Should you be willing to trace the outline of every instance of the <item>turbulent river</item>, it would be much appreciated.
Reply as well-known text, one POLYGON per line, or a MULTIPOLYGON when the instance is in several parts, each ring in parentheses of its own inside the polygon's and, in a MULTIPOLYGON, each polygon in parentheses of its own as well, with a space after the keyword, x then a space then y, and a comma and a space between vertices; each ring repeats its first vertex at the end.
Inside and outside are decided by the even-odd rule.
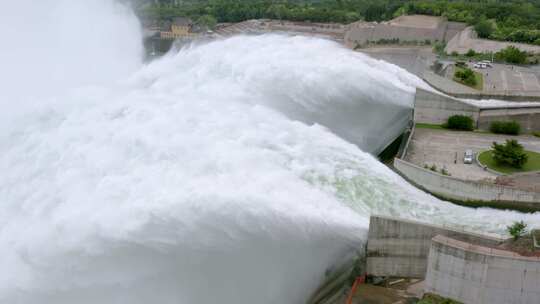
POLYGON ((469 209, 442 202, 410 186, 371 155, 402 127, 402 122, 412 106, 415 86, 424 86, 420 80, 397 67, 351 51, 327 40, 279 35, 242 36, 191 45, 148 64, 141 63, 140 25, 129 9, 112 1, 54 0, 20 0, 0 12, 0 34, 13 44, 2 43, 0 54, 0 107, 0 268, 0 303, 132 303, 229 303, 303 303, 320 282, 326 269, 342 256, 364 246, 369 214, 382 214, 465 227, 479 231, 502 233, 510 222, 522 219, 532 225, 540 223, 540 215, 485 209, 469 209), (28 22, 13 28, 21 16, 28 22))

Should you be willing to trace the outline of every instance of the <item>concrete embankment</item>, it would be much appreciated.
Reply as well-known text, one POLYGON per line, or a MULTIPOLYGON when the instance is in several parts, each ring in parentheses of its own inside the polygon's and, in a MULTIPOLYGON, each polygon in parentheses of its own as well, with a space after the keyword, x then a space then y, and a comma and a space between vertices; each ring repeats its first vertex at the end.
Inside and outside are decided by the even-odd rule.
POLYGON ((441 124, 446 123, 448 118, 453 115, 464 115, 473 118, 477 129, 488 130, 492 121, 517 121, 521 126, 523 132, 528 133, 533 131, 540 130, 540 103, 523 103, 515 102, 504 105, 493 106, 491 102, 466 102, 458 99, 417 88, 415 100, 414 119, 416 123, 441 124))
POLYGON ((426 273, 428 256, 431 244, 431 239, 437 235, 443 235, 469 241, 478 244, 493 246, 501 243, 504 239, 476 234, 471 232, 461 231, 445 227, 427 224, 411 221, 381 216, 372 216, 370 219, 366 257, 367 263, 367 273, 371 275, 380 276, 384 276, 416 278, 424 278, 426 273))
POLYGON ((524 257, 511 252, 489 248, 439 235, 434 238, 431 242, 426 278, 425 291, 431 292, 469 304, 540 304, 540 257, 524 257))
POLYGON ((473 206, 489 206, 497 208, 509 208, 526 211, 536 211, 540 210, 540 193, 516 189, 508 186, 491 184, 475 181, 468 181, 445 175, 422 168, 397 158, 394 161, 394 168, 411 183, 443 199, 451 200, 461 204, 473 206))

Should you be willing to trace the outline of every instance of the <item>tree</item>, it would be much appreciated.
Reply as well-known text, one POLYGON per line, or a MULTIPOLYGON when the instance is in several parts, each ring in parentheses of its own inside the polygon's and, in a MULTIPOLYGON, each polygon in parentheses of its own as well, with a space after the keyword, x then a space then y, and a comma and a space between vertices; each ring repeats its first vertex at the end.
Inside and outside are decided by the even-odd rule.
POLYGON ((457 69, 455 73, 454 72, 454 77, 459 81, 467 85, 471 86, 475 86, 477 83, 476 77, 474 73, 475 72, 468 68, 465 68, 461 69, 457 69))
POLYGON ((444 42, 436 41, 434 44, 433 49, 435 53, 440 54, 444 54, 445 50, 444 52, 446 46, 444 42))
POLYGON ((468 57, 473 57, 477 54, 476 53, 473 49, 469 49, 465 55, 468 57))
POLYGON ((494 27, 492 22, 483 17, 474 25, 474 28, 480 38, 490 38, 490 37, 494 30, 494 27))
POLYGON ((286 19, 286 18, 288 11, 286 6, 282 4, 272 4, 266 11, 266 13, 270 18, 282 20, 280 19, 286 19))
POLYGON ((209 29, 214 29, 217 23, 217 19, 210 15, 203 15, 197 19, 197 23, 198 25, 207 27, 209 29))
POLYGON ((514 222, 511 226, 507 226, 507 230, 508 232, 513 238, 515 240, 519 239, 522 236, 526 234, 526 230, 527 224, 526 224, 522 221, 518 221, 520 222, 514 222))
POLYGON ((510 140, 506 140, 506 144, 498 144, 495 142, 493 142, 492 147, 492 155, 494 160, 500 165, 508 165, 515 168, 522 168, 528 160, 528 155, 524 151, 524 149, 522 145, 518 143, 518 141, 514 139, 510 140))
POLYGON ((514 46, 509 46, 502 50, 501 50, 494 55, 497 60, 504 61, 511 63, 519 64, 523 64, 526 62, 527 58, 527 54, 525 51, 521 51, 521 50, 514 46))

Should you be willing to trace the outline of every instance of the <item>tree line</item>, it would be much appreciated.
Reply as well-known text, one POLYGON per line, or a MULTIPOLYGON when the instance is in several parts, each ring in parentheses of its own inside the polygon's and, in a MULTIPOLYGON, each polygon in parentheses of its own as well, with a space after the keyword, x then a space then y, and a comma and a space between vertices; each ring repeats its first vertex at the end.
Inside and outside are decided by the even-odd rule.
POLYGON ((185 16, 197 19, 203 16, 210 16, 218 22, 239 22, 251 19, 258 19, 265 18, 298 21, 348 23, 360 20, 369 21, 386 21, 403 14, 422 14, 447 17, 451 21, 463 22, 474 26, 481 37, 492 39, 536 44, 540 45, 540 0, 489 0, 370 0, 192 0, 161 0, 152 2, 140 7, 140 13, 145 17, 163 20, 171 19, 178 16, 185 16))

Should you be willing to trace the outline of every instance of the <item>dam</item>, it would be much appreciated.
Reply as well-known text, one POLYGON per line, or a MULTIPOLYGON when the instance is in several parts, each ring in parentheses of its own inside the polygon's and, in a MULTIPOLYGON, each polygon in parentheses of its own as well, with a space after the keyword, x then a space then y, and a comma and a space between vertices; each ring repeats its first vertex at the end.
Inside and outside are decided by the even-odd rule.
MULTIPOLYGON (((339 258, 362 249, 366 242, 369 217, 372 213, 467 227, 486 232, 501 233, 509 223, 520 219, 532 225, 540 221, 540 215, 462 207, 443 202, 413 187, 373 157, 401 133, 409 121, 416 88, 426 86, 420 79, 393 65, 356 53, 324 39, 281 35, 239 36, 189 46, 144 65, 141 59, 140 30, 132 13, 120 4, 108 0, 80 1, 37 4, 21 0, 0 13, 0 20, 9 20, 6 12, 31 13, 33 21, 48 24, 50 15, 99 17, 103 24, 83 40, 69 28, 57 24, 51 45, 72 38, 68 59, 46 50, 28 58, 8 49, 10 56, 0 56, 2 83, 11 83, 0 93, 3 107, 0 136, 0 250, 1 258, 0 303, 135 303, 304 303, 325 277, 325 273, 339 258), (12 69, 30 76, 10 79, 12 69)), ((11 38, 25 37, 25 49, 39 49, 43 42, 38 36, 48 34, 24 28, 11 38)))

